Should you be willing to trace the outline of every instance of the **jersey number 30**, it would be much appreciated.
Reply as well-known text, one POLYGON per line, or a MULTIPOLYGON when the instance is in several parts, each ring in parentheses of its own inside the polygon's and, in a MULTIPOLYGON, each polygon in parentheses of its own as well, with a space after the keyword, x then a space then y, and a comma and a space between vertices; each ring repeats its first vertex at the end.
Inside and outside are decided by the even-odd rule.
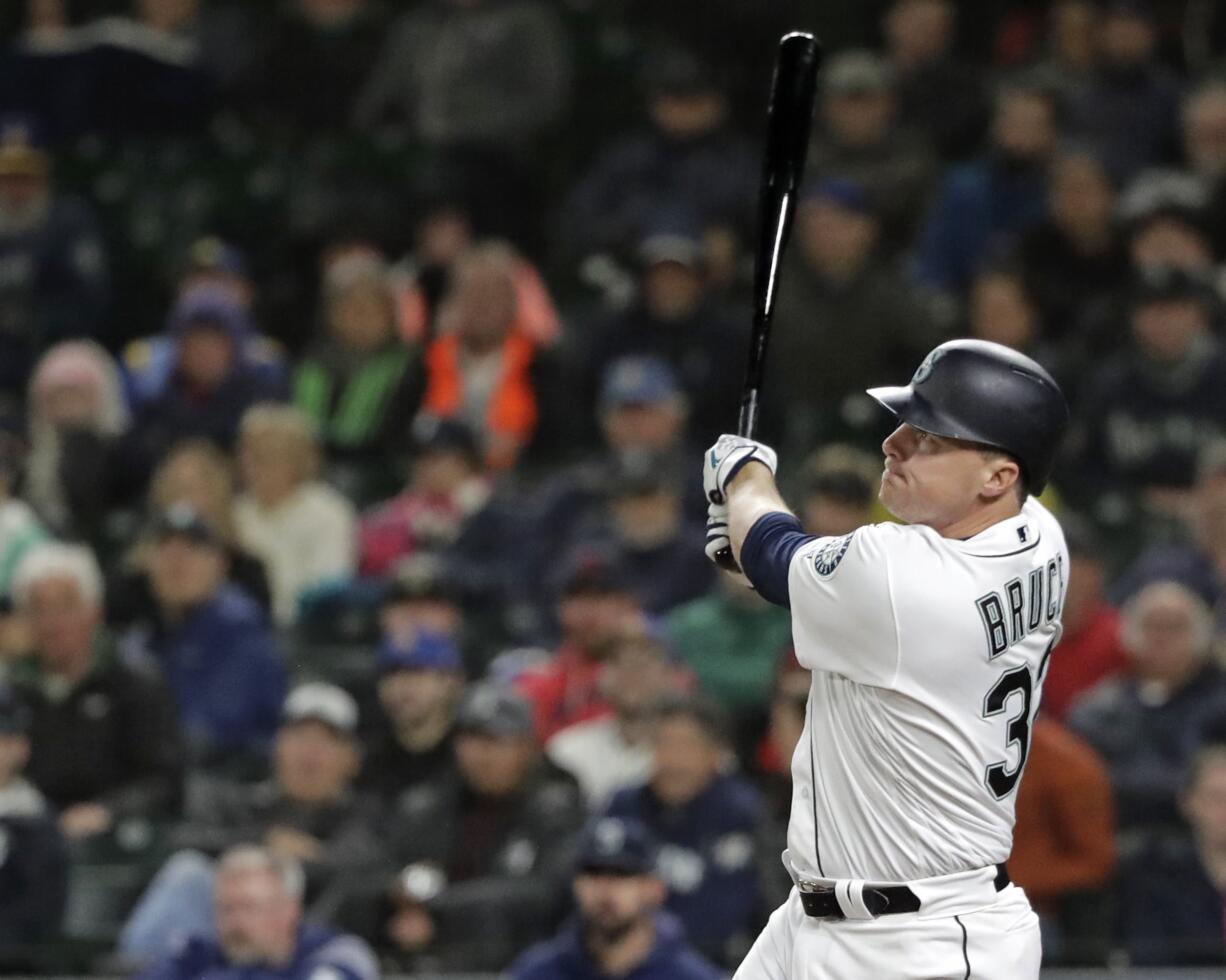
POLYGON ((1028 753, 1030 740, 1030 719, 1033 685, 1029 667, 1021 666, 1004 673, 985 698, 983 715, 987 718, 1003 713, 1010 696, 1015 692, 1022 693, 1020 711, 1011 716, 1006 731, 1006 742, 1008 746, 1017 745, 1017 765, 1010 769, 1006 761, 989 765, 986 772, 986 783, 997 799, 1002 799, 1015 789, 1021 777, 1028 753))

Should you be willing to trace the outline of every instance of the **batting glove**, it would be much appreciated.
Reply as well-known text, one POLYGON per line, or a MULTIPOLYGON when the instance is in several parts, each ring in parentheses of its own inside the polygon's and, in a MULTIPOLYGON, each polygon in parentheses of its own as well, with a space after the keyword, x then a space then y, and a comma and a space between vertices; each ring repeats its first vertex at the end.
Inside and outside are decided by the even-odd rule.
POLYGON ((756 461, 766 466, 774 476, 777 468, 777 455, 774 450, 762 443, 743 437, 725 434, 720 437, 704 456, 704 471, 703 475, 704 493, 711 503, 722 503, 726 500, 727 485, 738 472, 749 462, 756 461))
POLYGON ((731 556, 731 543, 729 533, 729 509, 727 504, 717 504, 713 503, 708 505, 708 517, 706 535, 705 555, 718 567, 732 575, 748 587, 753 588, 747 578, 736 564, 734 559, 728 564, 721 563, 718 556, 724 548, 731 556))

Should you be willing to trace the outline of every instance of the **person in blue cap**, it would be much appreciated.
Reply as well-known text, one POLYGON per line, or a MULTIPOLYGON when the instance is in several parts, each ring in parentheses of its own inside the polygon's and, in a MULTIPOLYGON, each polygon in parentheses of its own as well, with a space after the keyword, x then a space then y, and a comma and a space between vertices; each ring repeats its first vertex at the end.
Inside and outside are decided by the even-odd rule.
POLYGON ((649 830, 638 820, 604 816, 590 824, 583 838, 573 884, 577 912, 557 936, 528 950, 510 969, 511 980, 602 980, 615 977, 624 980, 714 980, 722 975, 688 946, 679 923, 662 909, 667 889, 656 869, 658 847, 649 830))

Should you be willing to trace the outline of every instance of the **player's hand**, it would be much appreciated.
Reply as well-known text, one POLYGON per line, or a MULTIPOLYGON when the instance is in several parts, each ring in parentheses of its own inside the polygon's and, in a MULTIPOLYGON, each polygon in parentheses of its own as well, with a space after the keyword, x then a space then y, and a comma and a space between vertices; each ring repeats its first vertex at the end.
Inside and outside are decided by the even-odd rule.
POLYGON ((773 449, 755 440, 735 435, 726 434, 720 436, 714 445, 708 449, 704 456, 704 471, 703 476, 704 492, 709 502, 720 504, 725 502, 728 482, 749 462, 756 461, 766 466, 773 476, 777 468, 777 455, 773 449))
POLYGON ((752 588, 752 585, 733 560, 727 565, 718 557, 725 548, 731 556, 731 543, 728 529, 729 509, 727 504, 717 504, 713 503, 708 505, 708 514, 705 553, 709 560, 747 587, 752 588))

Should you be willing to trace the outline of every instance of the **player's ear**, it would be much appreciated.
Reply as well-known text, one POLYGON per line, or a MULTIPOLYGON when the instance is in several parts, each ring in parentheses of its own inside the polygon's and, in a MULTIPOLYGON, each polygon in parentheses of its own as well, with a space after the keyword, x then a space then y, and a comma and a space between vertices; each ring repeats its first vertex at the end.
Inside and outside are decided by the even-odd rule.
POLYGON ((995 455, 988 462, 988 471, 981 489, 981 494, 989 499, 994 500, 1008 493, 1013 492, 1022 476, 1018 463, 1006 455, 995 455))

